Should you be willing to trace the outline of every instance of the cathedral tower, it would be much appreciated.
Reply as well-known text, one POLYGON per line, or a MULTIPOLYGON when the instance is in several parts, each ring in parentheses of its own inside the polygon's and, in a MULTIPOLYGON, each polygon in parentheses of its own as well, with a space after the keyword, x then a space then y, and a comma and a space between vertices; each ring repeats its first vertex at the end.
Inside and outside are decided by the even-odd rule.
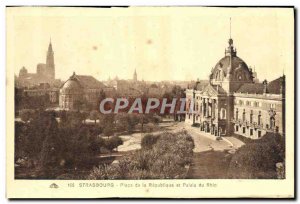
POLYGON ((133 76, 133 81, 135 81, 136 83, 137 79, 137 75, 136 68, 133 76))
POLYGON ((54 80, 55 78, 55 71, 54 56, 54 52, 53 52, 51 40, 50 41, 48 48, 46 62, 46 70, 47 76, 50 78, 48 79, 54 80))

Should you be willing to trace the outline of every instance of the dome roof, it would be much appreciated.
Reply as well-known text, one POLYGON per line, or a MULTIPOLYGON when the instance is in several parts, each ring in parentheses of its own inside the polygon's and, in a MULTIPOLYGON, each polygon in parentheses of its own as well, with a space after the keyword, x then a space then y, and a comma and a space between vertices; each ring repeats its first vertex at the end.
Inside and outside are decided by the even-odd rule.
POLYGON ((237 54, 236 50, 233 46, 233 40, 229 38, 228 44, 229 42, 229 46, 225 49, 225 57, 219 60, 213 69, 211 74, 210 79, 211 80, 217 83, 221 82, 225 78, 226 78, 232 81, 247 82, 252 82, 253 80, 252 70, 250 70, 245 62, 240 58, 235 54, 237 54))
POLYGON ((83 90, 83 89, 81 85, 76 77, 71 76, 63 85, 60 91, 61 93, 66 94, 80 94, 83 90))
POLYGON ((218 62, 215 66, 213 70, 213 73, 216 70, 222 69, 223 70, 225 75, 226 75, 230 66, 230 58, 233 60, 231 61, 232 67, 232 72, 233 72, 237 69, 242 69, 248 72, 249 72, 249 69, 246 63, 240 58, 236 56, 226 56, 224 57, 218 61, 218 62))

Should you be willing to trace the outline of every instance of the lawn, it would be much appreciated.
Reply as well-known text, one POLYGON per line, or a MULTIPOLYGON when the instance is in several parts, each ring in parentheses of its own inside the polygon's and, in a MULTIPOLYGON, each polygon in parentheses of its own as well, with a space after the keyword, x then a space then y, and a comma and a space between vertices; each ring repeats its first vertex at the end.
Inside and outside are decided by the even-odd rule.
POLYGON ((227 178, 227 172, 232 155, 224 151, 204 151, 206 152, 202 152, 194 153, 194 157, 191 165, 187 175, 187 179, 223 179, 227 178))

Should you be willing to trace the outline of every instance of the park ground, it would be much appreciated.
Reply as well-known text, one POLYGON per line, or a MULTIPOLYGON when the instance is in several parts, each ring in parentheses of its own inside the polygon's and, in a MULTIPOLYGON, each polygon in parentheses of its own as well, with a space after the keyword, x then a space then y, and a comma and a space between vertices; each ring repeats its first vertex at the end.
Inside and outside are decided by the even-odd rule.
MULTIPOLYGON (((159 127, 150 134, 159 134, 166 131, 171 132, 178 132, 184 130, 190 134, 194 140, 194 144, 195 144, 193 160, 187 173, 187 179, 218 179, 227 177, 227 170, 233 153, 244 144, 243 142, 234 137, 227 137, 220 140, 215 140, 215 136, 201 132, 200 132, 199 128, 191 127, 191 125, 184 122, 175 122, 172 120, 165 120, 159 124, 159 127)), ((118 160, 118 159, 134 150, 140 149, 142 137, 148 133, 134 132, 136 133, 125 135, 120 135, 124 143, 118 147, 118 151, 108 154, 101 154, 99 155, 83 167, 76 170, 72 169, 60 170, 52 170, 46 174, 51 176, 49 178, 54 177, 63 179, 68 178, 69 175, 77 175, 71 179, 82 179, 86 176, 96 163, 106 163, 108 164, 118 160), (57 175, 62 175, 58 177, 57 175)), ((40 177, 34 169, 28 171, 28 169, 24 170, 21 168, 16 168, 16 178, 20 179, 25 178, 33 178, 40 177)))
MULTIPOLYGON (((187 176, 187 178, 193 179, 194 178, 216 179, 225 178, 227 177, 227 171, 230 161, 232 154, 245 143, 234 137, 229 136, 220 140, 215 140, 215 136, 201 132, 200 132, 199 128, 193 127, 189 124, 182 122, 175 122, 170 120, 160 123, 161 130, 157 131, 151 134, 158 134, 164 131, 179 132, 177 131, 185 130, 191 135, 194 140, 195 145, 193 162, 190 166, 187 176)), ((135 133, 131 135, 124 135, 120 137, 124 140, 124 144, 118 147, 119 152, 125 152, 141 148, 141 139, 145 133, 135 133)))

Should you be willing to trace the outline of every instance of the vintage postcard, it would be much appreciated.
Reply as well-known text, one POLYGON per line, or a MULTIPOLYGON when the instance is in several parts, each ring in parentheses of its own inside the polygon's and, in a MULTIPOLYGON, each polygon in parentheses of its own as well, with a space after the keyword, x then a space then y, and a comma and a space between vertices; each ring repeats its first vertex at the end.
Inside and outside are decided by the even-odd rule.
POLYGON ((7 119, 7 181, 7 198, 294 198, 294 140, 294 85, 294 7, 277 8, 243 7, 238 8, 220 7, 120 7, 103 8, 98 7, 6 7, 7 119))

